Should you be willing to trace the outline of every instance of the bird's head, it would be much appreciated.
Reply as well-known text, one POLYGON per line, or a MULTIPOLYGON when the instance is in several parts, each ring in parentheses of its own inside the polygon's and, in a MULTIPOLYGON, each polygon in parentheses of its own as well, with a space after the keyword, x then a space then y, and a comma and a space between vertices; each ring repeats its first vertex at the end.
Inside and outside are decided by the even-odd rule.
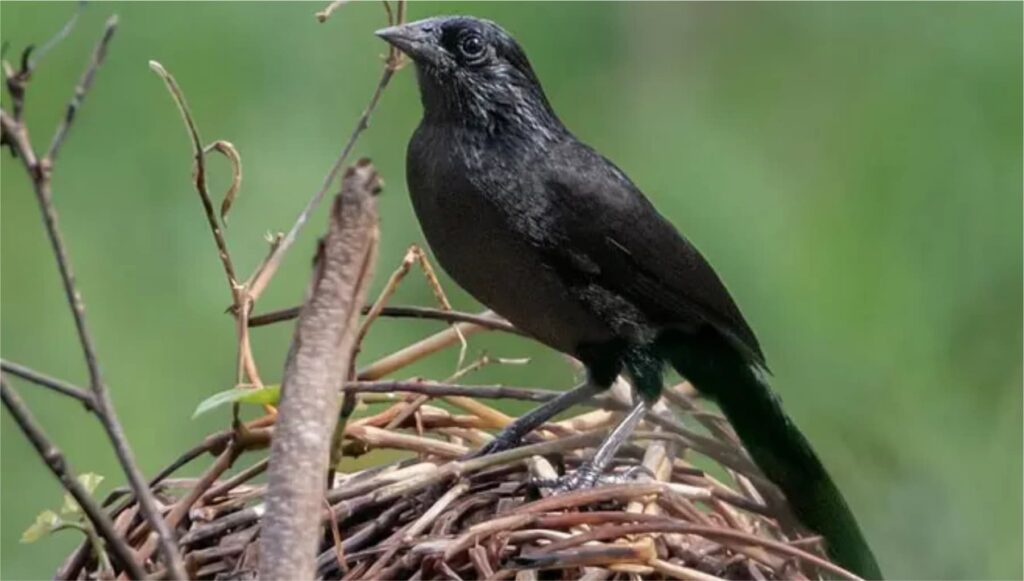
POLYGON ((431 18, 378 30, 377 35, 407 55, 415 64, 426 115, 474 124, 485 123, 492 131, 510 123, 540 126, 557 122, 534 72, 522 48, 504 29, 490 21, 464 16, 446 16, 431 18))

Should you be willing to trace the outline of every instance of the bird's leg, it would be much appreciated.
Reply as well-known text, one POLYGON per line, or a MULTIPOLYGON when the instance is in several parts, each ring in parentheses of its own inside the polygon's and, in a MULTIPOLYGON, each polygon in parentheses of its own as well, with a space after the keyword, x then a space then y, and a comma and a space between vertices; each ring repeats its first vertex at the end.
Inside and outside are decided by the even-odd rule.
POLYGON ((560 479, 554 484, 554 488, 560 491, 567 491, 594 487, 599 482, 622 445, 627 441, 650 407, 645 399, 640 398, 640 402, 625 416, 598 448, 591 459, 580 466, 575 472, 560 479))
POLYGON ((605 389, 589 380, 561 394, 557 397, 535 408, 506 426, 493 440, 479 449, 470 457, 477 457, 509 449, 518 446, 523 437, 559 413, 571 407, 587 400, 605 389))

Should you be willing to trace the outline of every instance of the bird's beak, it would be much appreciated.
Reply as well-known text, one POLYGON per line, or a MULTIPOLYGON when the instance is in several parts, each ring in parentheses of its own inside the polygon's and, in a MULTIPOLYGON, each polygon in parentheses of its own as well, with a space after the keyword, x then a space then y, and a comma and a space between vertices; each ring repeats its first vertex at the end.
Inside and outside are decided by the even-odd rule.
POLYGON ((437 50, 431 29, 420 26, 419 22, 398 25, 377 30, 374 34, 409 56, 414 62, 429 62, 435 60, 437 50))

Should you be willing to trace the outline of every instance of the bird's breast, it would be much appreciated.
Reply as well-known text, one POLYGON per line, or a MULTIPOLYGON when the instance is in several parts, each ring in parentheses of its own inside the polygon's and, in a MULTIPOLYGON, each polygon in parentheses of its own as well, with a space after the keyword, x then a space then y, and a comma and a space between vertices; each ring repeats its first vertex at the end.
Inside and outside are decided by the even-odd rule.
POLYGON ((410 144, 407 162, 407 180, 414 209, 428 243, 441 267, 473 297, 537 339, 560 351, 575 354, 580 345, 604 342, 611 339, 611 333, 602 321, 580 304, 566 284, 545 262, 545 258, 523 226, 536 218, 530 213, 542 214, 542 208, 521 207, 532 185, 513 178, 503 179, 502 175, 524 174, 505 171, 510 159, 497 159, 488 164, 488 151, 466 152, 465 143, 420 129, 410 144))

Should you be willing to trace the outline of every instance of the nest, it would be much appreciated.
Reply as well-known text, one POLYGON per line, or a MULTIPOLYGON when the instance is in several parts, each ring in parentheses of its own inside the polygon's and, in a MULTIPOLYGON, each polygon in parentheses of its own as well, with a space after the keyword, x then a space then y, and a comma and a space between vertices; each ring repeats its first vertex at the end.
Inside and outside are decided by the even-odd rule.
MULTIPOLYGON (((756 470, 723 417, 705 409, 686 384, 670 388, 619 455, 611 480, 591 489, 555 494, 548 484, 581 464, 630 404, 620 389, 594 401, 595 408, 544 426, 520 448, 469 460, 465 455, 490 438, 489 431, 510 418, 479 400, 447 393, 441 384, 370 385, 364 388, 412 390, 418 385, 420 393, 361 393, 363 403, 390 403, 382 412, 351 421, 346 428, 343 449, 346 456, 390 456, 390 462, 350 473, 336 473, 325 498, 317 577, 324 579, 525 579, 548 578, 596 579, 675 578, 698 579, 763 579, 841 577, 850 575, 826 560, 820 538, 806 535, 792 519, 778 491, 756 470), (437 396, 462 409, 453 412, 431 404, 437 396), (397 461, 384 451, 400 450, 413 456, 397 461)), ((218 478, 244 451, 265 447, 270 435, 269 421, 256 420, 240 431, 215 434, 162 473, 156 489, 169 514, 188 506, 178 525, 180 545, 191 577, 202 579, 254 578, 258 569, 260 522, 265 485, 254 483, 267 466, 265 458, 225 479, 218 478), (207 450, 219 457, 199 479, 161 478, 207 450)), ((68 559, 58 576, 79 579, 102 577, 100 561, 85 544, 68 559)), ((121 501, 115 523, 132 538, 138 538, 144 527, 133 504, 115 493, 107 502, 121 501)), ((482 395, 539 401, 555 395, 545 390, 481 387, 482 395)))

